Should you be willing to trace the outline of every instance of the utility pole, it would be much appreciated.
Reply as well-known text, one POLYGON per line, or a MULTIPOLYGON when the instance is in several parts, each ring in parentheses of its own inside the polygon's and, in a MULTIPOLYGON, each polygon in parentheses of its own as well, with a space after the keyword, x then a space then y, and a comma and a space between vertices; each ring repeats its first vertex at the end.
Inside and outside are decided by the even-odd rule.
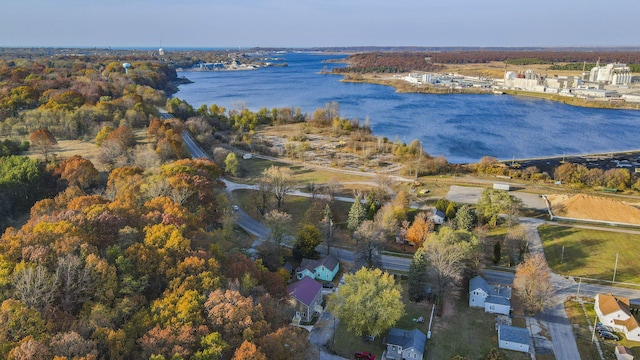
POLYGON ((416 181, 418 178, 419 168, 421 160, 422 150, 422 146, 420 141, 418 139, 419 146, 418 150, 419 152, 418 156, 419 154, 418 161, 416 167, 416 171, 415 175, 416 181))
POLYGON ((618 258, 618 253, 616 253, 616 258, 615 262, 613 278, 612 282, 615 283, 615 279, 617 270, 618 258))
POLYGON ((564 254, 565 246, 562 246, 561 261, 562 264, 563 262, 564 254))
POLYGON ((594 319, 592 337, 592 344, 595 340, 595 338, 596 326, 598 317, 596 313, 596 315, 594 319))

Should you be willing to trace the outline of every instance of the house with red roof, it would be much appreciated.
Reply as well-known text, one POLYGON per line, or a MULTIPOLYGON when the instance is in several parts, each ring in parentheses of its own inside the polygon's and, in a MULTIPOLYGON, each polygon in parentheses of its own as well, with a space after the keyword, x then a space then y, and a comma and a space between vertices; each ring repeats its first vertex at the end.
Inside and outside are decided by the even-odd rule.
POLYGON ((321 313, 323 310, 321 305, 322 303, 322 285, 314 279, 305 276, 300 280, 289 285, 287 289, 289 294, 295 301, 296 318, 309 323, 312 319, 315 313, 321 313))
POLYGON ((640 342, 640 326, 638 322, 631 313, 629 299, 622 297, 616 297, 611 294, 597 294, 595 297, 595 303, 594 308, 599 319, 602 324, 624 333, 627 340, 640 342))

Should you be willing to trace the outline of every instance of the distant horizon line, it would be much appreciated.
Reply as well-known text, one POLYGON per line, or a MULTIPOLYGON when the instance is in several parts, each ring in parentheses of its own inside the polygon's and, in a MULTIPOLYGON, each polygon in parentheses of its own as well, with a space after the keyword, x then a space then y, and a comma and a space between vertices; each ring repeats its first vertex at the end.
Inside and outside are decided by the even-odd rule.
POLYGON ((134 51, 138 50, 149 51, 162 49, 166 51, 205 50, 241 50, 264 49, 292 49, 296 50, 315 49, 413 49, 436 50, 440 49, 459 50, 476 50, 480 49, 485 50, 505 50, 509 49, 516 50, 546 50, 563 49, 586 50, 594 49, 599 50, 621 50, 640 51, 640 45, 631 46, 629 45, 572 45, 540 46, 458 46, 454 45, 440 46, 398 45, 364 45, 342 46, 67 46, 63 45, 57 46, 8 46, 0 45, 0 48, 21 49, 89 49, 112 50, 129 50, 134 51))

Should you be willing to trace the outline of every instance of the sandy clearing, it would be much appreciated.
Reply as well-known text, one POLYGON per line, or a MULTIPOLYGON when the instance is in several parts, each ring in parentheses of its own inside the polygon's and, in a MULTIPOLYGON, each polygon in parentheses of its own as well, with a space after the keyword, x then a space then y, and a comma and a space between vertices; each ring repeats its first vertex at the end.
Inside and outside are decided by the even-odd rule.
POLYGON ((574 196, 564 195, 548 195, 547 197, 551 204, 552 211, 555 215, 573 218, 584 219, 610 221, 634 224, 640 224, 640 209, 639 209, 624 202, 618 201, 608 198, 583 194, 573 195, 574 196))

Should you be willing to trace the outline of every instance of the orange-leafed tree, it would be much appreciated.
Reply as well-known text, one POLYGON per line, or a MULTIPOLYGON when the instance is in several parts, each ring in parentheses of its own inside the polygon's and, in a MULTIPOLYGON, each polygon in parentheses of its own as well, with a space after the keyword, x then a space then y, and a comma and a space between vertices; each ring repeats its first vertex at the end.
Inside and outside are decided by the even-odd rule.
POLYGON ((87 189, 97 182, 99 174, 91 161, 79 155, 75 155, 70 158, 63 161, 57 169, 60 173, 61 179, 65 180, 69 186, 76 186, 82 189, 87 189))
POLYGON ((57 141, 53 134, 46 128, 40 128, 30 134, 30 138, 29 139, 32 145, 36 147, 43 155, 46 161, 48 161, 48 155, 57 143, 57 141))
POLYGON ((267 359, 266 355, 259 350, 256 345, 250 342, 245 340, 238 349, 237 348, 232 359, 235 360, 265 360, 267 359))
POLYGON ((260 349, 269 359, 276 360, 303 360, 309 352, 310 344, 308 338, 308 334, 304 329, 286 326, 280 328, 276 331, 266 335, 261 342, 260 349))
POLYGON ((116 129, 108 133, 106 137, 105 141, 113 141, 117 142, 121 144, 123 148, 128 148, 133 146, 136 144, 136 140, 134 132, 128 127, 123 124, 116 129))
POLYGON ((232 348, 236 347, 245 340, 258 339, 268 332, 269 325, 265 322, 261 304, 255 305, 253 297, 246 297, 235 290, 223 290, 219 289, 210 293, 205 305, 208 319, 210 324, 214 330, 220 332, 225 340, 232 348), (252 337, 247 339, 246 336, 252 337))
POLYGON ((544 257, 541 253, 536 253, 526 259, 523 263, 518 266, 514 281, 514 289, 523 302, 526 308, 531 312, 535 313, 543 310, 549 306, 553 292, 553 288, 550 279, 549 271, 544 257))
POLYGON ((415 247, 417 248, 421 247, 428 237, 429 233, 434 230, 434 224, 433 220, 429 219, 426 212, 420 212, 415 218, 411 226, 408 228, 406 236, 407 240, 414 244, 415 247))

